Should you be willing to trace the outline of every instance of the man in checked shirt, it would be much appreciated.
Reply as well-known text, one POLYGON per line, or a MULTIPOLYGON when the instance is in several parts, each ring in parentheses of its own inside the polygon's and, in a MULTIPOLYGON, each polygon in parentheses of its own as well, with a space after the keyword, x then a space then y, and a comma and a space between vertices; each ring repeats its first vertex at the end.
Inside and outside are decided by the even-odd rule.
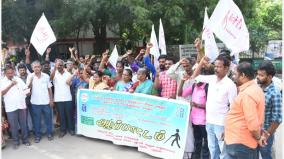
POLYGON ((272 159, 272 147, 274 139, 274 134, 276 130, 282 121, 282 96, 280 92, 276 87, 273 82, 272 79, 276 72, 274 67, 271 61, 263 61, 259 66, 257 72, 257 81, 260 86, 263 90, 265 95, 265 119, 263 129, 263 136, 267 138, 267 145, 263 147, 259 147, 259 148, 262 158, 267 159, 272 159))
POLYGON ((174 63, 174 59, 169 57, 167 57, 165 63, 165 70, 161 72, 157 71, 159 70, 157 69, 156 79, 155 77, 154 87, 161 90, 161 97, 170 98, 175 99, 176 98, 177 84, 176 80, 174 80, 167 76, 167 71, 174 63))

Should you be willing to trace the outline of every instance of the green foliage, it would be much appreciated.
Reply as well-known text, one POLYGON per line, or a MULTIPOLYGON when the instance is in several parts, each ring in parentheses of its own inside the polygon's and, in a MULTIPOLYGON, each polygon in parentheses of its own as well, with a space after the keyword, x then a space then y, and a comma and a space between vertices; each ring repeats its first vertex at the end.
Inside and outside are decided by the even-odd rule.
MULTIPOLYGON (((23 0, 2 0, 2 28, 4 41, 11 39, 15 41, 22 41, 25 39, 29 40, 34 27, 42 12, 44 12, 58 38, 63 38, 68 36, 78 37, 80 31, 91 29, 97 42, 97 51, 101 51, 106 45, 106 26, 120 37, 118 44, 124 50, 128 47, 134 47, 135 43, 144 39, 149 39, 151 30, 151 26, 153 23, 158 34, 159 20, 161 18, 163 22, 167 45, 176 44, 193 43, 194 39, 201 34, 203 23, 204 9, 207 5, 209 18, 219 0, 205 0, 201 1, 185 0, 90 0, 40 0, 42 1, 31 0, 27 1, 23 0)), ((239 7, 243 14, 250 33, 251 47, 253 51, 261 51, 270 39, 281 39, 282 32, 281 21, 282 2, 279 0, 270 1, 272 0, 234 0, 239 7)))

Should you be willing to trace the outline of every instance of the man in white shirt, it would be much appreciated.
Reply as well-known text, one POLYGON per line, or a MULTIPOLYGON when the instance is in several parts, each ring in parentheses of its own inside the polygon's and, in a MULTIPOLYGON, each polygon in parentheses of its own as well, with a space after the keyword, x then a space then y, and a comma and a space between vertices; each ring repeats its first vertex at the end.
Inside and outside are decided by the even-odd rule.
POLYGON ((60 117, 60 133, 59 137, 61 138, 66 135, 67 129, 71 135, 75 134, 74 130, 75 124, 74 126, 73 113, 73 109, 72 98, 70 88, 71 82, 68 83, 67 80, 72 76, 69 72, 64 69, 64 63, 61 59, 57 59, 55 67, 51 74, 50 79, 53 80, 54 88, 54 100, 58 109, 58 110, 60 117), (66 124, 67 121, 67 126, 66 124))
MULTIPOLYGON (((30 96, 29 94, 26 98, 27 114, 27 123, 28 131, 33 131, 34 128, 33 127, 32 113, 30 100, 30 96)), ((28 74, 27 68, 25 64, 19 64, 17 67, 19 73, 18 76, 25 84, 27 80, 27 79, 29 72, 28 74)))
POLYGON ((230 62, 227 57, 223 56, 224 55, 219 55, 215 61, 214 66, 215 75, 199 75, 201 70, 204 65, 208 64, 209 60, 208 57, 204 56, 198 65, 191 78, 195 78, 196 81, 200 82, 204 82, 209 84, 208 91, 206 106, 206 127, 207 133, 208 143, 211 159, 217 159, 222 158, 220 156, 223 149, 224 141, 223 137, 224 131, 224 123, 225 117, 229 110, 229 106, 237 95, 237 90, 236 86, 232 80, 227 76, 228 71, 230 67, 230 62))
POLYGON ((41 65, 39 61, 34 61, 32 64, 32 68, 34 72, 34 73, 30 74, 27 79, 27 83, 31 89, 32 90, 31 94, 32 114, 34 120, 35 136, 35 143, 39 143, 41 138, 41 117, 43 113, 45 123, 47 130, 47 136, 49 141, 53 140, 53 132, 52 127, 53 129, 52 120, 52 114, 53 100, 52 89, 51 91, 52 84, 51 84, 49 76, 45 73, 41 72, 41 65))
POLYGON ((1 81, 1 94, 4 98, 5 108, 6 114, 7 112, 8 121, 10 126, 10 130, 12 134, 14 149, 17 149, 20 143, 19 138, 19 134, 18 129, 20 125, 21 130, 21 134, 23 143, 27 146, 30 146, 30 143, 28 139, 27 120, 27 112, 25 100, 27 87, 23 81, 19 78, 15 76, 15 72, 14 68, 10 66, 6 66, 5 71, 5 76, 1 81))

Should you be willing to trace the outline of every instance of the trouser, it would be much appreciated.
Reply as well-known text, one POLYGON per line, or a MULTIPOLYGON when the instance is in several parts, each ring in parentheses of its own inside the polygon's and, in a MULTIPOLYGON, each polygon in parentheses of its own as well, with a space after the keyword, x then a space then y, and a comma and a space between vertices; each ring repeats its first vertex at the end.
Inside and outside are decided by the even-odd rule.
POLYGON ((19 131, 18 129, 20 125, 21 130, 21 134, 23 143, 29 142, 28 141, 28 140, 27 121, 27 116, 26 109, 18 109, 16 110, 11 112, 7 112, 7 116, 13 141, 14 144, 20 144, 19 139, 19 131))
POLYGON ((73 114, 73 110, 72 101, 66 101, 64 102, 56 102, 56 106, 57 106, 60 117, 60 131, 62 132, 66 132, 67 130, 70 131, 74 131, 74 125, 73 114))
POLYGON ((207 123, 206 122, 206 127, 208 143, 208 147, 210 152, 211 159, 218 159, 223 158, 221 151, 222 150, 223 150, 224 141, 221 139, 224 132, 224 126, 218 125, 207 123))
POLYGON ((258 149, 260 152, 262 158, 265 159, 272 159, 272 147, 274 140, 274 134, 273 134, 268 138, 267 143, 267 145, 263 147, 260 147, 259 145, 258 149))
MULTIPOLYGON (((224 159, 258 159, 257 150, 256 148, 254 149, 246 146, 242 144, 231 144, 229 145, 225 144, 224 147, 223 151, 224 153, 224 159)), ((265 157, 264 159, 266 159, 265 157)))
POLYGON ((41 118, 43 113, 46 129, 47 129, 47 133, 48 135, 52 135, 53 130, 52 127, 53 127, 52 120, 52 110, 50 106, 48 105, 36 105, 32 104, 33 116, 34 121, 35 135, 36 138, 41 138, 41 123, 42 119, 41 118))
POLYGON ((194 138, 194 143, 195 149, 193 155, 194 158, 199 159, 200 159, 202 155, 202 159, 209 159, 209 151, 207 139, 207 134, 206 130, 205 125, 196 125, 192 124, 193 128, 194 138))

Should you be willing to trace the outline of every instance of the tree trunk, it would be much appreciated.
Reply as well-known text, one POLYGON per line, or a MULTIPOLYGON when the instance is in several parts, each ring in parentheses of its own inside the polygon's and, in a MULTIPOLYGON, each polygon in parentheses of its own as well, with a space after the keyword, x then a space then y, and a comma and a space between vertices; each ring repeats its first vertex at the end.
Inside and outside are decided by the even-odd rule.
POLYGON ((104 24, 100 24, 102 25, 93 25, 93 30, 95 38, 94 48, 95 52, 95 54, 99 54, 100 55, 104 50, 105 52, 106 46, 106 25, 104 24))
POLYGON ((79 49, 79 39, 80 29, 77 30, 76 41, 76 47, 78 51, 78 55, 80 56, 81 55, 81 51, 79 49))

